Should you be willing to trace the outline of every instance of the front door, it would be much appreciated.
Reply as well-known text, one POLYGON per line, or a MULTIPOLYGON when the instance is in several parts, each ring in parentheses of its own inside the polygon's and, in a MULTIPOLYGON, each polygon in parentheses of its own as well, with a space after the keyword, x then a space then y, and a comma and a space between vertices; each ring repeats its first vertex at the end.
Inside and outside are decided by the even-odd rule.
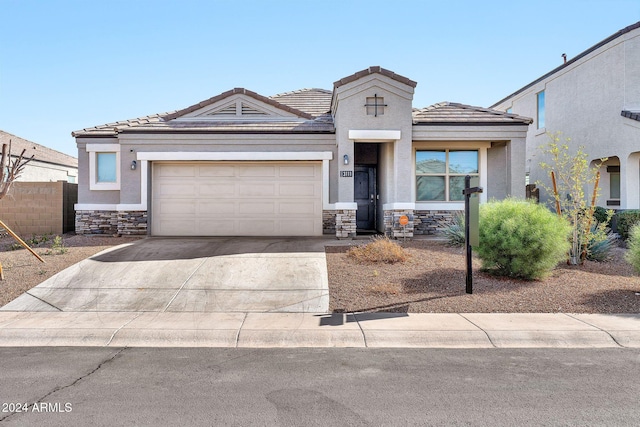
POLYGON ((376 213, 376 201, 377 197, 376 184, 376 168, 369 166, 358 166, 356 165, 354 169, 354 197, 357 204, 356 224, 358 230, 374 230, 376 225, 375 217, 376 213))

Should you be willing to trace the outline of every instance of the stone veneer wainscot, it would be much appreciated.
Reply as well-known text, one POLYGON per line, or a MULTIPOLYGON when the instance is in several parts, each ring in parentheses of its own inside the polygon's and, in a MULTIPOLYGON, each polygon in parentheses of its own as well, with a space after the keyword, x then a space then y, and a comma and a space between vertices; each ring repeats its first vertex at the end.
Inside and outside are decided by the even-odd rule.
POLYGON ((78 234, 143 235, 147 234, 147 211, 105 211, 83 210, 81 211, 76 211, 75 222, 76 233, 78 234))

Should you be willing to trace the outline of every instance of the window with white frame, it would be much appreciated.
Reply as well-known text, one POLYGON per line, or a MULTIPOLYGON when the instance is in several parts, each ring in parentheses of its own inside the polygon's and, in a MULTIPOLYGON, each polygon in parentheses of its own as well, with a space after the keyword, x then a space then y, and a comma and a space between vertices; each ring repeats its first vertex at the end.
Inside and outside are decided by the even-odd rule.
POLYGON ((87 144, 86 149, 89 155, 90 190, 120 190, 120 167, 119 169, 120 148, 119 144, 87 144))
POLYGON ((537 92, 537 129, 541 129, 545 128, 545 91, 537 92))
POLYGON ((464 179, 466 175, 479 176, 478 150, 453 150, 444 149, 440 150, 416 150, 416 201, 463 201, 464 179))

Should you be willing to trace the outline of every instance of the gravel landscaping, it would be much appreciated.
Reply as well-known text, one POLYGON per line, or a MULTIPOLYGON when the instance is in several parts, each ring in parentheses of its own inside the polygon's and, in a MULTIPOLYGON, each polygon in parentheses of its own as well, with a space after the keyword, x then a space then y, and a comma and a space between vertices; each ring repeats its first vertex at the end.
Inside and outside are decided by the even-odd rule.
MULTIPOLYGON (((612 261, 606 262, 588 262, 583 266, 558 265, 550 277, 540 281, 523 281, 495 277, 480 271, 480 261, 474 258, 474 294, 465 294, 464 253, 463 248, 453 248, 440 241, 416 239, 402 243, 409 255, 405 262, 393 264, 358 262, 348 257, 346 253, 350 246, 334 245, 326 247, 330 295, 330 311, 335 312, 419 312, 429 313, 514 312, 547 313, 561 312, 576 313, 640 313, 640 278, 623 259, 626 249, 616 247, 612 261)), ((46 260, 44 265, 24 249, 11 250, 14 240, 9 237, 0 238, 0 261, 4 269, 5 280, 0 282, 0 307, 58 272, 109 247, 135 241, 141 237, 86 236, 69 234, 62 236, 66 252, 61 254, 51 249, 52 239, 34 246, 34 250, 46 260)), ((352 245, 368 243, 366 241, 354 241, 352 245)))
MULTIPOLYGON (((113 246, 131 242, 140 239, 138 237, 86 236, 82 235, 68 234, 61 236, 65 250, 60 251, 51 249, 53 242, 53 236, 48 236, 46 240, 36 245, 31 245, 35 252, 45 260, 44 264, 25 249, 17 249, 17 242, 11 237, 0 237, 0 259, 4 272, 4 280, 0 282, 0 307, 6 304, 33 287, 62 270, 84 259, 113 246)), ((36 240, 44 240, 40 235, 36 240)))
POLYGON ((431 313, 513 312, 544 313, 566 312, 571 313, 640 313, 640 279, 623 259, 626 249, 615 247, 612 261, 604 262, 587 262, 582 266, 559 265, 548 278, 538 281, 527 281, 499 278, 480 271, 481 264, 478 259, 473 260, 474 294, 465 294, 465 264, 464 249, 448 247, 444 242, 429 240, 416 240, 402 244, 410 256, 406 262, 393 264, 358 262, 347 256, 348 246, 330 246, 326 247, 330 293, 330 311, 335 312, 398 312, 431 313))

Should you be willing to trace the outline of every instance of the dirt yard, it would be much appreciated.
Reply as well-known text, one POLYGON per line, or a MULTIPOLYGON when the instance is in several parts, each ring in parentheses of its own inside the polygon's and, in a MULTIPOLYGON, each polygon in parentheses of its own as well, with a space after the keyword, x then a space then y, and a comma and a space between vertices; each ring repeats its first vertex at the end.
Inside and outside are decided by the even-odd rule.
POLYGON ((19 246, 13 238, 7 236, 0 238, 0 259, 4 272, 4 280, 0 282, 0 307, 6 304, 33 287, 62 270, 84 259, 110 247, 139 240, 139 237, 84 236, 80 235, 69 234, 61 236, 63 248, 59 249, 52 249, 54 236, 35 236, 30 238, 22 237, 46 262, 42 263, 28 251, 19 246))
POLYGON ((445 243, 423 240, 417 240, 404 244, 410 256, 406 262, 395 264, 359 263, 346 256, 347 247, 327 247, 327 258, 330 292, 330 310, 334 312, 408 312, 439 313, 504 312, 525 312, 548 313, 560 312, 579 313, 640 313, 640 278, 623 259, 625 249, 615 248, 614 259, 608 262, 587 262, 582 266, 559 265, 550 277, 541 281, 524 281, 499 278, 480 272, 480 261, 474 258, 474 283, 472 296, 465 293, 465 258, 463 249, 448 247, 445 243))

